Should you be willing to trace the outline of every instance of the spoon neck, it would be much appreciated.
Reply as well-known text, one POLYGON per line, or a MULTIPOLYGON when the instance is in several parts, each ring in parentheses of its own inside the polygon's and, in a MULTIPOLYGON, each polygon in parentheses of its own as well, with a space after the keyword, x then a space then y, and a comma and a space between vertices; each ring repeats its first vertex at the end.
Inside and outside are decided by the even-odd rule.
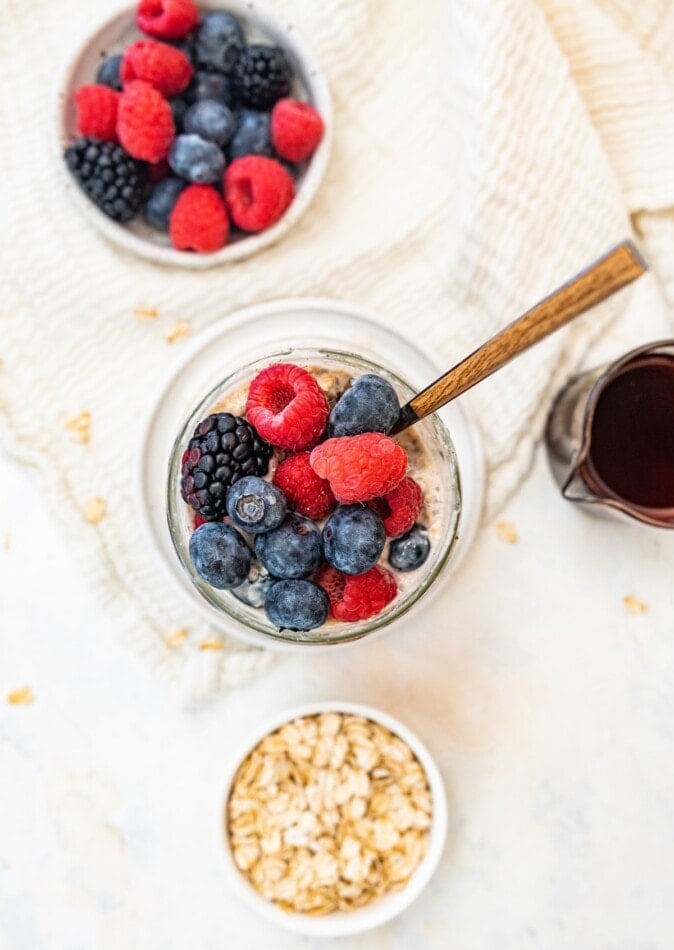
POLYGON ((398 419, 390 433, 391 435, 395 435, 403 431, 412 425, 419 421, 419 417, 412 407, 410 403, 409 403, 402 407, 398 419))

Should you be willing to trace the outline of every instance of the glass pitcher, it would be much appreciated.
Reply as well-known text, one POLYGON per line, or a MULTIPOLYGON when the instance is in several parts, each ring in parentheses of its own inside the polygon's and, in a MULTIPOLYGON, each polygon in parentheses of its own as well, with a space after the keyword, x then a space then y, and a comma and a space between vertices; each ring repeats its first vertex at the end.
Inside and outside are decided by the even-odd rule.
POLYGON ((551 469, 564 497, 594 513, 641 522, 653 526, 674 528, 674 340, 663 340, 634 349, 619 360, 574 377, 557 397, 547 421, 545 439, 551 469))

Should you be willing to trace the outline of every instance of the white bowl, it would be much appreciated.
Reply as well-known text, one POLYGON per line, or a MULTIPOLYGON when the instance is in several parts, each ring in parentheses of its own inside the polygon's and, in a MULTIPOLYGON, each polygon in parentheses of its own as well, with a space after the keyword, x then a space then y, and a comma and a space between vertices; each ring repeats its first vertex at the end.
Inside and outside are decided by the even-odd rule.
POLYGON ((388 922, 401 913, 420 895, 436 870, 444 848, 447 832, 447 802, 443 780, 431 754, 415 734, 396 718, 378 709, 357 703, 334 701, 323 701, 298 706, 279 713, 255 730, 232 757, 218 814, 218 834, 224 844, 225 872, 232 888, 245 904, 269 921, 299 934, 315 937, 340 937, 361 933, 388 922), (433 802, 433 814, 428 851, 407 884, 403 889, 385 894, 366 906, 350 911, 337 911, 321 916, 287 912, 261 896, 236 867, 231 851, 225 817, 232 784, 239 766, 256 745, 267 735, 288 722, 302 717, 316 715, 325 712, 337 712, 359 716, 381 724, 407 743, 426 773, 433 802))
POLYGON ((321 114, 325 126, 322 141, 296 180, 296 194, 290 207, 276 224, 264 231, 240 237, 217 252, 204 254, 176 250, 171 246, 169 236, 153 229, 140 216, 126 224, 117 223, 101 212, 81 190, 66 168, 62 152, 77 136, 74 92, 82 85, 95 82, 96 71, 104 56, 120 52, 130 43, 142 37, 135 24, 136 5, 124 7, 95 31, 75 54, 67 70, 59 93, 56 130, 57 158, 74 200, 93 225, 118 246, 155 263, 199 269, 246 258, 278 241, 303 215, 320 186, 328 161, 332 135, 332 104, 326 79, 311 51, 302 42, 293 23, 278 21, 256 0, 199 0, 199 10, 225 9, 242 21, 248 39, 272 42, 284 48, 290 58, 303 93, 321 114))

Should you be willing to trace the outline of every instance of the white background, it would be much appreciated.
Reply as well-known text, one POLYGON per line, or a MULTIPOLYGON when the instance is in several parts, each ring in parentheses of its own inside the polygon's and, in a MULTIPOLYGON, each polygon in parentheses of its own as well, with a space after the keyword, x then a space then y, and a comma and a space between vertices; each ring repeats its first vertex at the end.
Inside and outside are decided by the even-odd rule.
POLYGON ((594 520, 558 498, 541 455, 535 471, 504 516, 518 527, 518 544, 505 544, 492 525, 484 529, 447 594, 401 632, 324 657, 279 658, 260 678, 200 710, 183 710, 105 620, 62 544, 28 472, 0 461, 0 537, 8 535, 9 550, 0 549, 1 620, 0 663, 0 945, 3 950, 220 950, 283 950, 313 944, 272 929, 231 898, 222 877, 217 832, 222 778, 231 744, 272 712, 302 700, 339 697, 372 703, 393 712, 419 733, 437 757, 448 787, 451 831, 440 871, 415 905, 398 922, 347 944, 355 948, 443 948, 667 950, 674 944, 674 588, 674 533, 594 520), (9 706, 5 694, 26 682, 35 693, 33 706, 9 706), (628 593, 648 603, 648 612, 634 616, 622 603, 628 593))

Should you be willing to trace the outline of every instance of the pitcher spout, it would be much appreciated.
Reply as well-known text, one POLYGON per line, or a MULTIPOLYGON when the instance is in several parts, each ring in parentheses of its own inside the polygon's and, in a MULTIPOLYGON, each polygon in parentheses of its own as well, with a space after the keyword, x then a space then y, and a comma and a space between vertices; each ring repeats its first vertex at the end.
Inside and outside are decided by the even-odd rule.
POLYGON ((568 480, 561 486, 561 492, 564 498, 573 502, 581 502, 597 504, 605 503, 607 499, 598 494, 592 490, 583 477, 581 467, 576 467, 569 475, 568 480))

